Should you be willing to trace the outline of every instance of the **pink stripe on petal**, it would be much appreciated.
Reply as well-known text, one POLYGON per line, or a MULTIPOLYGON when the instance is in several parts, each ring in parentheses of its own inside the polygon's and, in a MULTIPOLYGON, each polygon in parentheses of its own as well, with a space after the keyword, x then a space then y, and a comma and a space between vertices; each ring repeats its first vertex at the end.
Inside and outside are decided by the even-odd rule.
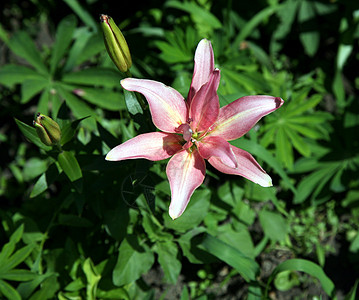
POLYGON ((204 138, 199 142, 197 144, 198 150, 200 154, 204 159, 208 159, 212 157, 218 158, 223 164, 231 168, 237 168, 238 164, 237 160, 231 148, 231 145, 227 141, 220 137, 214 136, 209 136, 204 138))
POLYGON ((279 108, 284 102, 281 98, 269 96, 245 96, 221 108, 219 114, 217 121, 213 130, 210 134, 214 136, 220 136, 227 140, 233 140, 242 136, 246 133, 264 116, 279 108))
POLYGON ((238 168, 234 169, 227 166, 221 162, 221 160, 216 157, 212 157, 208 160, 210 164, 218 170, 223 173, 242 176, 264 187, 268 187, 272 186, 272 182, 271 178, 261 167, 253 157, 252 155, 245 151, 231 145, 231 148, 236 157, 238 164, 238 168))
POLYGON ((135 91, 143 94, 146 98, 149 104, 153 122, 157 128, 165 132, 174 133, 177 127, 186 122, 187 116, 187 108, 185 100, 179 92, 174 89, 159 82, 150 80, 146 80, 131 78, 127 78, 121 81, 122 87, 130 91, 135 91))
POLYGON ((129 159, 135 159, 142 158, 154 161, 162 160, 167 158, 173 155, 177 152, 182 149, 181 141, 184 141, 181 137, 175 134, 171 134, 160 132, 153 132, 139 135, 117 146, 110 151, 106 156, 106 160, 113 161, 119 161, 129 159))
POLYGON ((190 110, 190 119, 192 119, 191 127, 195 132, 199 132, 206 131, 217 119, 219 112, 219 101, 217 93, 220 77, 220 73, 217 68, 210 76, 208 82, 204 84, 194 96, 191 103, 190 110))
POLYGON ((199 43, 196 50, 194 60, 195 62, 194 67, 194 71, 192 81, 187 99, 188 105, 190 105, 192 99, 196 93, 201 87, 201 86, 207 82, 214 69, 214 58, 212 46, 210 41, 206 39, 202 39, 199 43))
POLYGON ((171 191, 171 203, 169 209, 169 214, 173 220, 182 215, 195 189, 199 187, 203 182, 205 175, 205 163, 202 157, 199 155, 197 150, 190 152, 186 150, 182 150, 174 155, 170 160, 167 166, 166 172, 169 180, 171 191))

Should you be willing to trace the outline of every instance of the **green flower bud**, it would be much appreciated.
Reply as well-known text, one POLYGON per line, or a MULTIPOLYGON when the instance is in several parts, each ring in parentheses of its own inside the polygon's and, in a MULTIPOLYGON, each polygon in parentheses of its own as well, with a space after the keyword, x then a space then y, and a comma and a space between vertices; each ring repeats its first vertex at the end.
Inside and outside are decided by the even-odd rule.
POLYGON ((101 25, 103 32, 104 38, 104 42, 108 53, 110 57, 119 70, 124 73, 128 71, 132 64, 132 61, 129 49, 126 41, 123 35, 110 16, 104 15, 100 15, 101 25))
POLYGON ((49 117, 45 115, 38 113, 36 117, 36 120, 33 121, 33 124, 39 137, 44 144, 48 146, 51 146, 58 143, 60 141, 61 137, 61 131, 59 125, 53 120, 49 117))

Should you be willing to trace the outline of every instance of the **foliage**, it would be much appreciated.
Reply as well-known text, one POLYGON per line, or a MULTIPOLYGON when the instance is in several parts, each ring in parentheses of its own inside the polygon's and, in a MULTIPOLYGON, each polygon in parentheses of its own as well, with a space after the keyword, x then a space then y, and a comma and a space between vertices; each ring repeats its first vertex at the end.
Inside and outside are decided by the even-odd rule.
POLYGON ((252 153, 273 179, 274 187, 263 188, 245 179, 220 173, 209 166, 205 184, 195 192, 185 213, 174 222, 168 215, 170 189, 165 175, 166 161, 154 163, 142 160, 109 163, 103 160, 109 149, 141 132, 149 132, 152 125, 139 96, 121 89, 119 82, 125 76, 116 70, 106 53, 99 24, 93 17, 106 12, 107 5, 92 0, 82 7, 78 1, 64 1, 61 12, 49 2, 33 2, 31 8, 38 16, 33 18, 14 2, 9 2, 9 11, 20 24, 16 29, 2 15, 0 28, 1 50, 5 55, 0 61, 1 124, 0 137, 2 160, 0 167, 1 226, 0 235, 0 296, 9 299, 223 299, 236 298, 259 299, 273 294, 291 296, 298 286, 302 291, 311 284, 316 294, 297 294, 297 298, 336 296, 339 292, 351 300, 356 298, 358 282, 352 274, 359 276, 359 157, 357 133, 359 124, 357 56, 359 33, 359 5, 342 1, 272 0, 247 3, 240 1, 185 1, 169 0, 159 4, 154 0, 141 8, 133 6, 112 17, 124 32, 133 60, 131 71, 136 77, 158 80, 174 87, 186 97, 192 76, 194 51, 199 39, 206 38, 211 40, 221 77, 219 92, 221 107, 245 95, 267 94, 283 98, 286 102, 280 109, 264 118, 246 135, 232 144, 252 153), (50 115, 60 125, 62 136, 60 143, 52 147, 42 144, 31 124, 36 112, 50 115), (50 42, 41 42, 44 33, 38 30, 42 25, 48 29, 50 42), (287 255, 274 257, 279 250, 287 255), (270 256, 271 265, 266 267, 270 256))

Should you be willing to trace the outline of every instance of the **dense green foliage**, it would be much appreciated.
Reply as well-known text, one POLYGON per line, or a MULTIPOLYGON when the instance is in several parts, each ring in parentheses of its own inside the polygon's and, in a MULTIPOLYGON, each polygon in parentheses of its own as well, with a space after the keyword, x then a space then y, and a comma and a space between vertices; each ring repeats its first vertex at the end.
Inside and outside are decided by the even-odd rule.
POLYGON ((359 4, 354 1, 287 0, 247 1, 180 0, 152 1, 113 13, 108 2, 66 0, 58 5, 56 1, 8 2, 1 13, 0 36, 0 73, 1 117, 0 138, 2 159, 0 165, 0 299, 234 299, 298 298, 335 299, 339 293, 349 299, 356 298, 359 273, 359 77, 357 72, 359 56, 359 4), (222 174, 209 165, 205 182, 194 194, 185 213, 174 222, 168 215, 170 191, 165 171, 167 161, 153 162, 142 160, 107 162, 103 159, 111 148, 141 133, 154 130, 146 112, 139 106, 134 93, 124 92, 118 82, 126 76, 118 71, 107 55, 97 15, 109 13, 124 32, 134 62, 131 71, 135 77, 157 80, 173 87, 186 97, 191 82, 195 47, 202 38, 210 39, 214 49, 216 65, 221 71, 219 94, 221 106, 246 95, 269 94, 286 100, 280 109, 265 117, 246 136, 230 143, 253 154, 273 179, 273 188, 263 188, 241 177, 222 174), (62 136, 59 144, 53 147, 42 144, 32 124, 37 112, 50 116, 61 126, 62 136))

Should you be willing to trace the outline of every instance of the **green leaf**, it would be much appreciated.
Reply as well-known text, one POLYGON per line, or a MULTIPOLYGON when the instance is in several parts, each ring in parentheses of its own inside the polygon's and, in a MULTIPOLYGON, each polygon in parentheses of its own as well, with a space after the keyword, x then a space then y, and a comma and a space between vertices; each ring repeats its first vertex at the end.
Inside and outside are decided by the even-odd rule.
POLYGON ((327 277, 322 268, 318 265, 310 261, 302 259, 291 259, 282 263, 278 266, 274 270, 268 280, 267 284, 267 288, 266 292, 268 292, 268 287, 271 282, 280 272, 287 271, 297 271, 304 272, 308 274, 317 278, 320 282, 324 291, 328 294, 329 298, 334 296, 335 287, 332 281, 327 277))
POLYGON ((53 49, 50 62, 51 74, 53 74, 59 63, 66 53, 68 48, 71 43, 73 36, 77 23, 76 17, 69 15, 71 16, 66 17, 62 19, 58 26, 56 34, 55 42, 53 46, 53 49))
POLYGON ((231 245, 235 248, 241 252, 246 256, 254 259, 254 247, 252 239, 246 227, 244 227, 235 231, 230 224, 226 224, 221 226, 218 228, 218 233, 217 238, 218 238, 229 245, 231 245))
POLYGON ((200 224, 206 215, 209 209, 210 202, 209 200, 211 195, 209 190, 196 190, 191 199, 185 211, 181 217, 177 219, 173 220, 169 217, 168 212, 165 212, 164 217, 165 227, 173 229, 182 232, 184 232, 197 226, 200 224))
MULTIPOLYGON (((56 88, 63 99, 65 99, 66 103, 70 109, 73 114, 78 118, 82 118, 96 116, 96 113, 83 101, 82 101, 76 96, 67 90, 68 87, 61 85, 57 85, 56 88)), ((89 128, 94 130, 96 128, 96 124, 94 118, 89 118, 83 122, 84 126, 88 126, 89 128)))
POLYGON ((150 269, 154 262, 154 254, 145 243, 140 244, 137 237, 133 235, 129 235, 121 244, 119 250, 119 254, 117 262, 113 272, 113 283, 117 286, 121 286, 132 283, 138 279, 141 275, 145 273, 150 269))
POLYGON ((17 65, 8 64, 6 65, 1 67, 0 70, 0 83, 5 85, 9 87, 13 86, 15 84, 22 83, 27 80, 43 78, 45 78, 36 71, 28 67, 17 65))
POLYGON ((103 86, 108 88, 119 87, 120 85, 120 81, 122 78, 121 73, 113 69, 108 69, 96 67, 91 67, 77 72, 73 72, 66 74, 62 77, 62 82, 81 85, 103 86))
POLYGON ((277 152, 277 156, 283 163, 286 167, 291 168, 292 168, 293 164, 293 159, 294 161, 292 148, 287 138, 287 136, 283 127, 280 127, 277 132, 276 137, 275 144, 277 152))
POLYGON ((296 148, 298 152, 307 157, 308 156, 312 153, 311 152, 309 145, 293 130, 289 127, 284 127, 284 131, 291 141, 291 142, 295 149, 296 148))
POLYGON ((98 282, 100 281, 101 277, 101 276, 97 271, 91 259, 87 258, 83 264, 83 270, 86 276, 87 280, 87 286, 86 291, 87 289, 86 295, 87 295, 86 299, 91 300, 96 300, 96 294, 98 282))
POLYGON ((359 280, 356 280, 356 281, 350 292, 347 294, 344 300, 356 300, 357 298, 357 287, 358 289, 359 280))
POLYGON ((208 234, 205 234, 204 238, 199 245, 200 248, 203 248, 210 253, 231 266, 236 269, 247 282, 256 280, 256 276, 259 271, 259 265, 252 259, 246 256, 241 252, 233 247, 214 237, 208 234))
POLYGON ((93 88, 88 88, 82 87, 80 90, 79 96, 89 102, 99 107, 113 111, 124 110, 126 107, 125 101, 123 96, 120 92, 116 91, 112 91, 107 89, 93 88))
POLYGON ((1 278, 6 280, 15 281, 27 281, 32 280, 37 277, 37 274, 34 273, 28 270, 16 269, 12 269, 14 270, 10 270, 1 274, 0 275, 1 278))
POLYGON ((211 13, 198 5, 194 2, 167 1, 165 6, 176 8, 185 11, 189 13, 196 24, 198 29, 202 35, 208 34, 210 32, 214 29, 220 28, 223 26, 220 22, 216 17, 216 16, 211 13))
POLYGON ((62 151, 58 156, 58 161, 61 167, 71 182, 73 182, 81 178, 82 178, 82 172, 77 160, 75 156, 72 152, 66 151, 62 151))
POLYGON ((143 114, 143 111, 139 102, 137 98, 135 93, 131 91, 128 91, 124 89, 124 95, 127 108, 129 112, 133 115, 139 114, 143 114))
POLYGON ((178 248, 176 244, 171 241, 167 241, 161 242, 156 243, 154 250, 158 253, 158 261, 163 269, 166 282, 173 284, 177 282, 182 266, 181 262, 177 258, 178 252, 178 248))
POLYGON ((6 273, 13 268, 14 268, 26 259, 31 253, 35 245, 31 244, 28 245, 18 250, 7 259, 3 262, 1 263, 0 268, 0 278, 2 278, 2 275, 6 273))
POLYGON ((248 21, 245 24, 245 25, 241 30, 238 36, 235 41, 235 44, 238 45, 249 36, 250 36, 255 29, 259 25, 266 19, 270 16, 276 12, 281 9, 281 5, 276 5, 272 6, 269 6, 265 8, 260 11, 253 17, 248 21))
POLYGON ((325 166, 312 173, 307 176, 302 180, 300 182, 297 189, 297 193, 294 198, 293 203, 298 204, 304 202, 314 190, 320 191, 319 187, 320 187, 324 184, 329 181, 330 177, 334 175, 338 167, 336 164, 331 164, 326 166, 325 166))
POLYGON ((46 145, 42 143, 36 132, 35 128, 24 123, 16 119, 14 120, 21 131, 28 140, 36 145, 46 151, 48 151, 52 148, 50 146, 46 146, 46 145))
POLYGON ((0 290, 1 294, 3 294, 7 299, 12 300, 21 300, 21 296, 19 294, 11 285, 6 282, 2 280, 0 280, 0 290))
POLYGON ((19 242, 22 237, 24 229, 24 225, 23 224, 19 226, 11 236, 10 239, 10 241, 2 247, 2 249, 0 253, 0 268, 2 264, 5 264, 8 258, 13 252, 15 249, 16 244, 19 242))
POLYGON ((21 90, 21 103, 26 103, 32 99, 33 97, 39 93, 45 88, 50 85, 50 83, 49 79, 43 78, 39 78, 37 79, 32 79, 26 80, 22 83, 21 90))
MULTIPOLYGON (((25 282, 20 283, 17 289, 23 300, 24 299, 28 299, 30 296, 36 289, 40 284, 44 282, 47 278, 51 276, 55 278, 57 276, 50 272, 41 275, 37 275, 33 280, 25 282)), ((50 299, 45 297, 39 298, 35 298, 37 297, 32 296, 31 300, 38 299, 40 300, 45 299, 50 299)), ((41 290, 37 292, 41 294, 43 293, 45 288, 43 284, 41 288, 41 290)), ((53 283, 51 287, 52 291, 56 290, 54 285, 53 283)))
POLYGON ((342 108, 346 106, 345 91, 342 75, 342 74, 338 69, 335 74, 334 79, 332 84, 332 88, 335 95, 337 101, 336 102, 339 107, 342 108))
POLYGON ((72 46, 69 50, 68 53, 68 57, 66 61, 66 63, 63 69, 63 73, 69 72, 74 69, 74 67, 78 64, 84 50, 90 38, 92 37, 93 33, 86 27, 81 27, 76 30, 74 35, 75 39, 75 41, 72 46))
POLYGON ((315 8, 313 2, 304 0, 301 4, 298 15, 298 19, 302 26, 302 31, 299 36, 300 39, 304 47, 305 53, 312 57, 317 51, 319 46, 320 39, 320 35, 319 31, 314 31, 307 23, 315 21, 315 8))
POLYGON ((259 218, 264 234, 272 240, 275 241, 284 241, 286 238, 288 230, 288 225, 284 218, 279 214, 277 213, 264 210, 259 211, 259 218))
POLYGON ((9 41, 9 46, 12 51, 17 55, 25 59, 36 69, 42 74, 48 74, 48 71, 42 60, 40 53, 36 48, 32 38, 29 36, 27 32, 21 31, 17 31, 12 37, 9 41))
POLYGON ((80 122, 86 119, 88 117, 84 117, 84 118, 79 119, 65 125, 63 126, 65 127, 61 128, 61 139, 60 141, 61 145, 65 145, 67 143, 72 140, 80 122))
POLYGON ((99 29, 98 28, 97 24, 93 18, 88 12, 87 10, 83 8, 77 0, 64 0, 74 12, 78 15, 81 20, 95 32, 99 29))

